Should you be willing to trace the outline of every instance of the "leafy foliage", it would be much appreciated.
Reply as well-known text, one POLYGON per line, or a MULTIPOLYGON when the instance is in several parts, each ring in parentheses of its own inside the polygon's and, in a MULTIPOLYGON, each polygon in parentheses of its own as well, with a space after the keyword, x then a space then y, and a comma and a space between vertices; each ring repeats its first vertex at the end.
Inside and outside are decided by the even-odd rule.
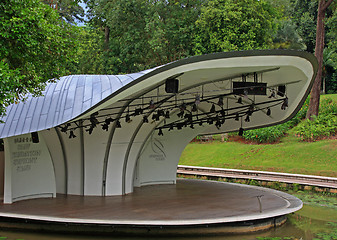
MULTIPOLYGON (((192 45, 195 28, 195 22, 200 13, 201 0, 185 0, 177 1, 155 0, 151 1, 141 0, 115 0, 111 1, 101 0, 88 0, 90 19, 89 23, 92 28, 90 32, 95 31, 94 42, 100 46, 99 51, 85 51, 90 56, 99 56, 95 68, 103 74, 112 73, 126 73, 135 72, 170 62, 193 55, 192 50, 192 45)), ((87 69, 90 73, 94 69, 87 69)), ((80 61, 81 65, 86 63, 80 61)))
POLYGON ((195 53, 200 54, 236 50, 263 49, 268 47, 272 40, 272 36, 275 31, 276 26, 274 20, 276 14, 270 4, 264 1, 248 0, 231 1, 221 0, 209 0, 201 10, 200 18, 196 21, 197 27, 197 32, 195 42, 195 53))
POLYGON ((54 79, 66 74, 68 63, 74 60, 76 52, 75 43, 72 37, 76 31, 73 27, 60 20, 58 14, 52 9, 38 0, 28 0, 22 1, 12 0, 0 1, 0 93, 0 115, 4 114, 5 107, 11 104, 24 99, 27 93, 31 93, 35 95, 40 95, 46 83, 50 79, 54 79))
POLYGON ((298 124, 301 120, 305 118, 308 107, 309 101, 309 96, 300 110, 295 116, 295 117, 290 120, 287 122, 282 124, 269 127, 250 130, 246 131, 243 133, 243 137, 247 140, 255 141, 261 143, 271 143, 275 142, 285 135, 288 130, 298 124))
POLYGON ((293 132, 303 140, 310 141, 314 141, 320 138, 327 136, 329 136, 336 133, 337 129, 337 116, 336 116, 332 114, 328 114, 326 115, 321 115, 313 117, 313 120, 308 120, 310 119, 305 120, 298 125, 293 129, 293 132))

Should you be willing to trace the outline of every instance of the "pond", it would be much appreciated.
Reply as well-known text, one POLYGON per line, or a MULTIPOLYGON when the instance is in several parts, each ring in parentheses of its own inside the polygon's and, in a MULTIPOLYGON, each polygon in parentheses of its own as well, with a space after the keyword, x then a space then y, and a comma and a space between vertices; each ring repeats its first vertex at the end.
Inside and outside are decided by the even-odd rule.
MULTIPOLYGON (((162 237, 159 239, 164 240, 172 239, 179 240, 190 240, 194 239, 211 240, 254 240, 258 239, 267 240, 283 240, 288 239, 292 240, 301 239, 305 240, 318 239, 337 239, 337 210, 336 197, 324 197, 329 201, 320 200, 315 197, 314 200, 310 199, 301 210, 288 216, 288 221, 283 226, 267 231, 253 234, 237 235, 213 236, 173 237, 168 238, 162 237)), ((7 231, 0 231, 0 239, 15 240, 34 240, 38 239, 49 240, 95 240, 105 240, 109 239, 122 240, 144 240, 149 238, 134 237, 132 238, 128 237, 94 236, 70 235, 39 233, 31 233, 7 231)))

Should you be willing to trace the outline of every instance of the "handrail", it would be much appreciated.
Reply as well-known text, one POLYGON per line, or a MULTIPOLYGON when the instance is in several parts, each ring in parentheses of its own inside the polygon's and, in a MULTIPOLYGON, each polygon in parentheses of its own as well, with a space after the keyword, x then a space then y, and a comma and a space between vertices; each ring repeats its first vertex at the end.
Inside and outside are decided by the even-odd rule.
POLYGON ((267 181, 275 181, 287 183, 294 183, 313 186, 332 188, 337 189, 337 178, 320 176, 308 175, 298 174, 282 173, 263 171, 246 170, 230 169, 192 166, 178 165, 177 172, 178 174, 195 175, 205 176, 222 177, 236 178, 247 179, 251 179, 267 181))

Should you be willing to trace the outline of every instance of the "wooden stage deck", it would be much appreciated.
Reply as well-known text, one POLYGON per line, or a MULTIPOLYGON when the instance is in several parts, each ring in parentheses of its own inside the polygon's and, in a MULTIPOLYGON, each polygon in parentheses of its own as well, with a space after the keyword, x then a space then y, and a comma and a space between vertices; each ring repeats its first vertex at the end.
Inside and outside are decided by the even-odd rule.
POLYGON ((90 196, 58 195, 55 199, 48 198, 19 201, 9 205, 0 204, 0 216, 18 218, 56 222, 110 224, 153 225, 190 225, 234 222, 261 219, 288 214, 301 208, 302 204, 300 200, 290 195, 274 190, 243 185, 206 181, 179 179, 176 185, 161 185, 147 186, 135 189, 134 193, 123 196, 100 197, 90 196), (260 207, 259 198, 261 203, 260 207))

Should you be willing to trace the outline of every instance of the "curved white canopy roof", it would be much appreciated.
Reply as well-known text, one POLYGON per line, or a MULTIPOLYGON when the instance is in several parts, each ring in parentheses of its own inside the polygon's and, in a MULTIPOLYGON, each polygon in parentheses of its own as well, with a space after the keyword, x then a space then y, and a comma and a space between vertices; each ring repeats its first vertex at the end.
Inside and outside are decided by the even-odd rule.
MULTIPOLYGON (((266 114, 268 108, 272 108, 273 114, 268 118, 257 115, 256 120, 245 124, 245 129, 253 128, 270 125, 286 121, 297 112, 308 94, 317 70, 317 64, 314 56, 305 52, 282 50, 267 50, 265 51, 247 51, 209 54, 180 60, 154 69, 126 75, 75 75, 63 77, 55 83, 48 84, 43 96, 35 98, 30 95, 25 102, 11 105, 7 109, 7 115, 2 120, 6 123, 0 124, 0 138, 4 138, 47 129, 69 122, 89 120, 91 114, 109 109, 116 109, 115 113, 111 115, 114 121, 118 118, 125 118, 127 114, 134 115, 136 107, 145 111, 149 109, 148 105, 151 99, 156 106, 173 112, 179 109, 178 105, 186 103, 187 108, 192 107, 194 98, 198 96, 206 98, 198 107, 198 117, 206 120, 209 107, 218 101, 217 97, 224 97, 225 101, 223 106, 216 105, 216 110, 219 114, 221 109, 225 109, 227 117, 234 118, 234 112, 240 112, 240 118, 244 117, 246 109, 237 103, 239 98, 243 97, 243 104, 247 107, 253 104, 255 109, 266 114), (256 82, 265 84, 267 95, 251 94, 233 94, 233 82, 245 82, 256 82), (165 89, 165 81, 173 77, 179 81, 179 94, 167 93, 165 89), (279 102, 279 107, 286 97, 290 107, 283 111, 276 110, 271 101, 279 102), (277 94, 280 86, 285 91, 284 96, 277 94)), ((203 133, 211 133, 237 130, 237 126, 220 128, 213 126, 202 130, 203 133)), ((100 123, 109 116, 99 113, 97 117, 102 116, 100 123)), ((165 128, 169 128, 168 123, 160 123, 165 128)), ((176 120, 173 127, 176 128, 180 120, 176 120)))

